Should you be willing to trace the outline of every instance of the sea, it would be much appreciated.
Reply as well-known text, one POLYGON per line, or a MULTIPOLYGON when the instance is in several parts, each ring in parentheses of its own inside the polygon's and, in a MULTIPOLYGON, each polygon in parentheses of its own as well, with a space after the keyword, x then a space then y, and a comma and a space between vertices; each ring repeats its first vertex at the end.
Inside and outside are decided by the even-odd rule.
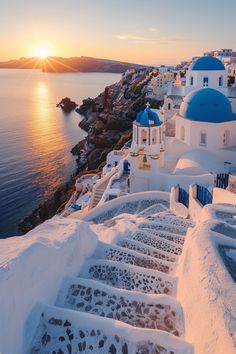
POLYGON ((56 107, 57 103, 64 97, 68 97, 80 105, 83 99, 89 97, 93 98, 103 91, 106 86, 119 81, 121 75, 109 73, 44 73, 39 70, 23 69, 0 69, 0 239, 21 234, 18 228, 18 223, 41 203, 53 194, 58 187, 68 180, 76 168, 75 159, 70 152, 71 148, 87 135, 78 125, 82 117, 74 111, 69 114, 63 113, 61 109, 56 107))

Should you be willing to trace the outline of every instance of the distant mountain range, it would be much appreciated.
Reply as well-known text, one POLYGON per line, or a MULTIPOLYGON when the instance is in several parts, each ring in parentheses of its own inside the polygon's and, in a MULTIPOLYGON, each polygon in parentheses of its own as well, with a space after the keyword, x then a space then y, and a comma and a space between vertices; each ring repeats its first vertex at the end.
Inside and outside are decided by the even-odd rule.
POLYGON ((76 57, 66 58, 50 56, 45 59, 40 59, 36 57, 30 58, 21 58, 17 60, 13 60, 2 62, 0 62, 0 68, 34 69, 35 68, 40 69, 45 72, 103 72, 118 73, 122 73, 129 69, 133 68, 138 69, 146 68, 147 66, 131 63, 124 62, 105 59, 101 59, 89 57, 81 56, 83 57, 76 57))

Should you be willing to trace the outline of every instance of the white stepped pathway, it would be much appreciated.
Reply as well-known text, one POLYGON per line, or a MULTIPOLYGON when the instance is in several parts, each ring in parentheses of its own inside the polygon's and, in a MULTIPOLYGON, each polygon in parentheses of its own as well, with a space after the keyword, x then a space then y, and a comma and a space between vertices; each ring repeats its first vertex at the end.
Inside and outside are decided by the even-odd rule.
POLYGON ((100 241, 92 258, 86 261, 78 278, 66 278, 56 300, 56 306, 41 305, 41 315, 36 333, 32 343, 30 353, 35 354, 75 354, 79 353, 110 354, 193 354, 193 347, 179 337, 184 337, 184 321, 182 307, 176 300, 177 279, 174 275, 178 257, 181 253, 187 228, 193 225, 191 221, 187 221, 177 217, 168 210, 168 202, 160 200, 150 201, 145 200, 137 203, 130 202, 99 215, 93 222, 100 223, 127 212, 132 214, 137 213, 142 220, 135 232, 124 238, 117 238, 117 244, 106 244, 100 241), (155 218, 150 223, 149 218, 155 218))
POLYGON ((192 346, 181 339, 167 332, 160 330, 143 329, 128 325, 124 322, 76 311, 52 306, 42 306, 41 311, 41 319, 36 333, 30 353, 33 354, 73 354, 77 353, 112 354, 193 354, 193 350, 192 346))
POLYGON ((93 280, 83 279, 79 278, 70 278, 66 279, 60 292, 56 304, 59 306, 69 308, 78 311, 89 313, 103 317, 112 318, 116 320, 120 320, 133 326, 143 328, 158 329, 166 331, 178 336, 182 336, 184 332, 183 323, 183 312, 180 304, 171 297, 163 295, 142 294, 138 292, 115 288, 93 280))
MULTIPOLYGON (((148 216, 146 209, 144 212, 139 213, 139 216, 143 216, 147 218, 149 221, 158 222, 162 221, 166 223, 170 223, 174 225, 176 224, 177 225, 181 226, 181 225, 188 228, 189 227, 193 227, 195 226, 195 222, 193 220, 189 219, 187 219, 177 216, 174 212, 167 209, 160 212, 155 212, 151 213, 150 212, 148 216)), ((151 208, 147 208, 151 210, 149 211, 151 212, 152 209, 151 208)))
MULTIPOLYGON (((169 232, 161 230, 157 230, 153 228, 144 227, 139 229, 139 232, 146 232, 151 236, 157 236, 171 242, 178 244, 182 246, 183 245, 185 240, 185 236, 176 234, 169 232)), ((147 224, 146 226, 148 226, 147 224)))
POLYGON ((163 260, 165 260, 171 262, 177 262, 178 258, 178 256, 162 250, 147 245, 141 242, 128 238, 122 238, 117 241, 118 245, 122 247, 127 248, 131 250, 134 250, 145 255, 146 255, 163 260))
POLYGON ((169 210, 167 206, 160 203, 157 203, 147 208, 146 209, 139 212, 139 216, 148 217, 152 215, 159 214, 163 212, 168 212, 169 210))
POLYGON ((109 285, 123 289, 139 291, 144 293, 161 294, 166 294, 176 296, 177 280, 175 277, 159 271, 145 268, 123 263, 100 259, 91 259, 86 262, 80 275, 82 277, 97 280, 109 285))
POLYGON ((102 242, 99 242, 98 246, 93 256, 98 259, 105 259, 125 263, 131 264, 142 267, 161 271, 169 274, 173 274, 176 269, 176 263, 171 262, 166 260, 157 259, 151 256, 143 255, 142 253, 126 248, 111 244, 106 244, 102 242))
POLYGON ((184 226, 174 225, 171 221, 168 223, 162 221, 158 222, 154 222, 150 221, 141 222, 138 227, 142 229, 143 228, 148 228, 158 230, 160 230, 176 234, 184 236, 186 235, 186 232, 189 227, 188 225, 184 226))
POLYGON ((104 223, 104 222, 122 214, 126 213, 131 214, 138 214, 144 211, 153 206, 153 207, 157 208, 161 211, 166 211, 169 205, 169 203, 165 200, 158 200, 155 199, 151 200, 133 201, 122 203, 118 206, 113 207, 106 211, 100 213, 100 215, 93 218, 91 221, 97 224, 104 223))
MULTIPOLYGON (((194 225, 194 224, 191 220, 187 219, 183 219, 179 218, 174 215, 168 215, 170 214, 163 212, 165 213, 159 213, 159 214, 155 216, 155 221, 152 222, 159 222, 168 224, 179 227, 184 228, 184 230, 188 229, 189 227, 193 227, 194 225)), ((150 218, 149 220, 151 221, 150 218)))
POLYGON ((154 235, 147 230, 146 232, 146 229, 141 229, 137 231, 127 236, 129 237, 127 238, 141 242, 147 245, 162 251, 175 255, 180 255, 182 252, 182 245, 169 240, 163 237, 158 235, 154 235))
POLYGON ((154 212, 157 213, 163 212, 168 210, 169 208, 169 204, 167 201, 163 200, 153 201, 148 201, 144 200, 140 202, 139 203, 139 207, 138 205, 137 213, 142 214, 142 213, 146 213, 146 215, 152 215, 154 212))

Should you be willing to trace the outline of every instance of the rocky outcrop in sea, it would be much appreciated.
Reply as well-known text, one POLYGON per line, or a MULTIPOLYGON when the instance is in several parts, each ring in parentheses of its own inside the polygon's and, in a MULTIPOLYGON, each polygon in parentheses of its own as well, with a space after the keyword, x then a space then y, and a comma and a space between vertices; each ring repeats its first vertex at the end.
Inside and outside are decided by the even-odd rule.
POLYGON ((79 105, 75 103, 77 102, 72 101, 70 98, 66 97, 62 99, 57 105, 57 107, 60 107, 65 113, 69 113, 75 109, 75 108, 79 105))

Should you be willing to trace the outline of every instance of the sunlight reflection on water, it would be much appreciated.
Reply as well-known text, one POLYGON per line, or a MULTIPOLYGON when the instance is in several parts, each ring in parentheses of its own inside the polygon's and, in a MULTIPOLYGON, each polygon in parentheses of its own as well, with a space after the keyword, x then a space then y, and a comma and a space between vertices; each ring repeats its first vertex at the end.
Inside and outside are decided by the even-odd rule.
POLYGON ((79 103, 88 96, 93 97, 97 96, 106 86, 119 80, 120 75, 116 74, 72 73, 74 74, 48 74, 30 70, 15 70, 1 69, 0 74, 0 188, 0 238, 8 235, 19 234, 17 227, 19 220, 55 191, 55 189, 68 179, 75 167, 75 162, 70 152, 71 148, 86 135, 78 126, 80 117, 75 111, 66 116, 56 105, 62 97, 67 96, 79 103))

